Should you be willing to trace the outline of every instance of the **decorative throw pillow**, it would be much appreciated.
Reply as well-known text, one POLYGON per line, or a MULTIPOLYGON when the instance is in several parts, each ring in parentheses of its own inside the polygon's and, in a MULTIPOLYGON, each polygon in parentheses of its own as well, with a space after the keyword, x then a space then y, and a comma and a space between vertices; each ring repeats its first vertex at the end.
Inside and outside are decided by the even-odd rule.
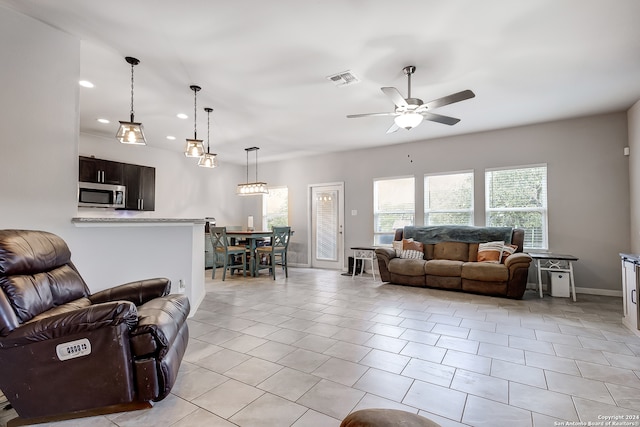
POLYGON ((477 258, 478 262, 500 263, 501 262, 504 244, 504 241, 497 241, 484 243, 479 244, 478 250, 478 254, 477 258))
POLYGON ((420 242, 415 241, 412 239, 403 239, 403 249, 400 257, 408 259, 424 259, 424 245, 420 242))
POLYGON ((403 249, 403 241, 401 240, 397 241, 393 241, 392 243, 392 246, 395 251, 396 255, 396 257, 400 257, 403 249))
POLYGON ((503 248, 503 251, 501 263, 504 263, 509 256, 513 254, 517 250, 518 246, 516 245, 509 244, 505 244, 503 248))

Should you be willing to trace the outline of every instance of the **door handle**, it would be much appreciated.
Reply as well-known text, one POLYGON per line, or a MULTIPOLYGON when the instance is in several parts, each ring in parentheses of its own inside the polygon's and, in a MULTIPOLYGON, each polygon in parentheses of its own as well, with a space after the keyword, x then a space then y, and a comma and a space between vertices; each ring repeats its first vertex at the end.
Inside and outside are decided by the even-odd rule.
POLYGON ((637 304, 636 300, 635 296, 636 298, 636 289, 632 289, 631 294, 631 301, 633 304, 637 304))

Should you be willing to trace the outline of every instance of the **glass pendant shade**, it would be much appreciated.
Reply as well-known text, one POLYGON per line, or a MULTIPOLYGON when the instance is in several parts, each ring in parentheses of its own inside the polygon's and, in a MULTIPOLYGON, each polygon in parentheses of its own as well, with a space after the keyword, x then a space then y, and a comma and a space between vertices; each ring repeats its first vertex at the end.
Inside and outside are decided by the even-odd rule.
POLYGON ((139 60, 132 57, 125 57, 126 62, 131 65, 131 95, 130 122, 120 121, 120 126, 115 137, 123 144, 146 145, 146 140, 143 129, 142 124, 138 122, 135 122, 134 115, 134 66, 139 64, 139 60))
POLYGON ((120 125, 116 137, 121 143, 125 144, 142 145, 146 145, 146 139, 144 133, 143 127, 141 123, 119 121, 120 125))
POLYGON ((423 116, 418 113, 405 113, 395 117, 394 121, 398 127, 404 128, 408 130, 417 126, 423 121, 423 116))
POLYGON ((202 140, 194 139, 186 139, 186 145, 184 153, 186 157, 202 157, 204 154, 204 148, 202 140))
POLYGON ((267 184, 263 182, 252 182, 254 183, 238 184, 236 191, 237 195, 246 196, 251 195, 268 194, 267 184))
POLYGON ((218 166, 217 154, 206 153, 204 154, 203 154, 198 163, 198 166, 203 167, 210 168, 214 168, 218 166))

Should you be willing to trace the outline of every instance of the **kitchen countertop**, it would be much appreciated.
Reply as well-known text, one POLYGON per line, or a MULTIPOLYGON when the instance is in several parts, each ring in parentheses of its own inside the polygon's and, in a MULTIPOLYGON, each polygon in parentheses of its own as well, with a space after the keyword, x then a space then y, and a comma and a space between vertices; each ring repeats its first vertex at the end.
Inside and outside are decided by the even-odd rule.
POLYGON ((70 220, 76 227, 103 226, 182 226, 205 225, 205 218, 159 218, 137 217, 75 217, 70 220))

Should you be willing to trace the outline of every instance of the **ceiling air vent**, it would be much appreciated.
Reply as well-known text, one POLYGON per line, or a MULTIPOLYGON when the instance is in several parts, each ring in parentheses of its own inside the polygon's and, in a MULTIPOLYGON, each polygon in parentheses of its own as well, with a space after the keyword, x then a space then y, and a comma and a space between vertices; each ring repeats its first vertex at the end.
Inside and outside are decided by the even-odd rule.
POLYGON ((348 70, 347 71, 341 72, 327 77, 327 79, 334 83, 336 86, 340 87, 349 85, 354 84, 360 82, 360 80, 352 71, 348 70))

